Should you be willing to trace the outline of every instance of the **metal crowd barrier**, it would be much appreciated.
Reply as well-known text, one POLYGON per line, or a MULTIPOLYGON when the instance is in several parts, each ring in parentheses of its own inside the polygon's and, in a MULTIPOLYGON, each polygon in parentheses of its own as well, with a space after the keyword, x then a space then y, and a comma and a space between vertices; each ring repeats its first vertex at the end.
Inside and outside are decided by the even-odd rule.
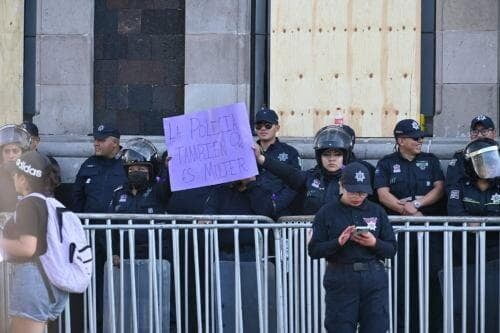
MULTIPOLYGON (((325 260, 312 260, 307 254, 307 244, 312 225, 312 216, 284 217, 275 222, 263 216, 136 215, 103 214, 78 214, 83 222, 94 252, 96 266, 91 285, 85 294, 81 310, 84 319, 78 324, 68 305, 58 326, 60 332, 76 331, 83 332, 135 332, 324 332, 323 324, 325 311, 322 277, 326 267, 325 260), (147 247, 136 248, 138 238, 147 241, 147 247), (234 249, 226 247, 228 241, 234 243, 234 249), (101 283, 97 277, 100 273, 103 278, 101 283), (111 260, 114 253, 119 259, 111 260), (103 263, 101 270, 96 263, 103 263), (103 309, 97 303, 102 301, 103 309)), ((398 292, 398 258, 386 261, 389 284, 389 306, 390 332, 398 332, 398 318, 404 320, 405 326, 400 332, 410 332, 409 324, 414 318, 410 310, 410 285, 418 286, 419 332, 429 332, 429 290, 430 234, 443 234, 443 260, 440 275, 443 304, 442 332, 453 332, 457 321, 455 301, 460 294, 461 308, 458 320, 464 333, 470 322, 467 304, 473 304, 474 332, 487 332, 490 319, 487 289, 486 232, 500 239, 500 218, 452 217, 392 217, 390 222, 402 224, 395 227, 397 238, 406 238, 404 249, 399 249, 397 256, 404 256, 404 292, 398 292), (461 262, 454 264, 453 253, 457 240, 454 234, 464 240, 472 234, 475 239, 476 264, 473 268, 473 284, 469 283, 470 268, 467 264, 468 243, 463 241, 461 262), (410 258, 417 258, 417 276, 411 276, 410 258), (411 252, 409 241, 413 234, 416 239, 416 253, 411 252), (455 281, 459 271, 462 278, 458 287, 455 281), (471 285, 475 288, 473 300, 469 297, 471 285), (398 299, 402 294, 404 306, 398 307, 398 299), (480 223, 473 226, 468 223, 480 223)), ((7 330, 8 288, 8 265, 3 262, 0 267, 0 329, 7 330)), ((497 280, 500 273, 496 267, 497 280)))

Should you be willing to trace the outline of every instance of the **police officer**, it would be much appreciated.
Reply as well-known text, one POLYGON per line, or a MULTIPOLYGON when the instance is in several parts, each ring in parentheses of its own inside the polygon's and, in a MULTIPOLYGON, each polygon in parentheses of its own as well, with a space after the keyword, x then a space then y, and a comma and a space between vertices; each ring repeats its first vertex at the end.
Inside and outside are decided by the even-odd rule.
POLYGON ((7 169, 7 165, 14 162, 25 152, 29 150, 30 142, 30 134, 20 126, 10 124, 0 127, 0 187, 2 194, 0 197, 0 212, 12 212, 15 210, 18 198, 14 185, 13 180, 7 169))
MULTIPOLYGON (((394 136, 396 140, 396 152, 385 156, 378 162, 376 170, 374 183, 378 193, 379 201, 390 215, 407 215, 411 216, 432 215, 440 215, 444 213, 443 193, 444 189, 444 178, 438 158, 433 154, 421 152, 424 134, 417 122, 411 119, 404 119, 397 123, 394 130, 394 136)), ((442 259, 440 255, 442 253, 441 240, 439 236, 431 233, 430 240, 431 251, 430 278, 431 315, 436 316, 430 321, 431 331, 436 331, 441 324, 440 320, 441 300, 437 272, 442 266, 442 259)), ((404 253, 400 253, 398 257, 398 316, 400 329, 409 324, 404 322, 404 253)), ((417 289, 414 284, 410 284, 410 310, 411 316, 410 327, 415 331, 418 327, 418 296, 417 289)), ((411 256, 410 267, 410 277, 417 277, 417 267, 416 256, 411 256)), ((416 235, 412 232, 410 239, 410 253, 416 253, 416 235)), ((404 249, 404 237, 399 237, 399 248, 404 249)))
MULTIPOLYGON (((289 165, 300 171, 300 163, 298 151, 291 146, 280 141, 276 135, 280 128, 278 121, 278 116, 274 110, 263 108, 257 112, 255 119, 255 128, 258 139, 257 143, 264 155, 268 157, 289 165)), ((272 217, 277 218, 284 215, 290 215, 292 212, 290 205, 291 205, 297 193, 288 186, 278 177, 259 165, 259 174, 256 178, 257 184, 272 192, 274 196, 273 201, 275 205, 272 217)))
MULTIPOLYGON (((114 189, 126 182, 127 178, 121 160, 116 156, 120 150, 120 134, 119 130, 112 126, 107 124, 102 124, 97 126, 93 133, 95 154, 84 161, 78 172, 73 186, 72 205, 72 209, 77 212, 98 213, 103 213, 107 212, 109 204, 112 198, 114 189)), ((97 308, 97 324, 100 330, 102 323, 102 315, 103 269, 106 258, 105 232, 96 232, 95 244, 96 260, 96 278, 97 308)), ((103 223, 103 221, 91 221, 91 223, 103 223)))
POLYGON ((120 150, 120 132, 115 127, 105 124, 101 124, 95 130, 93 134, 94 138, 94 146, 95 154, 86 160, 82 165, 78 171, 74 185, 73 200, 73 210, 80 212, 99 213, 106 212, 114 190, 119 186, 125 183, 127 179, 121 160, 116 156, 120 150))
MULTIPOLYGON (((500 168, 499 147, 497 142, 489 138, 479 138, 469 143, 463 151, 465 176, 456 183, 450 186, 448 197, 448 214, 454 216, 500 216, 500 168)), ((487 232, 485 248, 486 256, 486 319, 485 332, 491 332, 498 331, 498 264, 488 263, 499 258, 499 232, 487 232)), ((467 265, 476 265, 476 233, 469 233, 467 241, 467 265)), ((453 243, 454 247, 455 262, 458 266, 462 266, 462 236, 460 233, 453 243)), ((473 331, 476 325, 473 314, 474 309, 473 302, 468 302, 467 310, 468 324, 466 331, 473 331)), ((468 296, 470 300, 474 298, 474 276, 468 276, 469 291, 468 296)), ((461 312, 455 321, 455 329, 461 331, 461 312)), ((467 270, 473 274, 474 267, 467 270)), ((462 308, 455 305, 458 310, 462 308)), ((476 290, 476 294, 480 291, 476 290)))
POLYGON ((352 151, 351 136, 341 127, 332 125, 322 129, 316 134, 313 144, 317 165, 313 168, 306 171, 297 170, 291 166, 274 159, 261 154, 260 149, 254 149, 258 164, 279 177, 294 190, 297 191, 301 201, 301 208, 299 214, 304 214, 309 215, 314 214, 326 203, 332 200, 338 200, 339 186, 338 182, 341 175, 343 166, 350 161, 352 151))
POLYGON ((327 203, 316 214, 313 224, 313 234, 308 246, 309 255, 314 259, 325 258, 328 263, 323 282, 326 292, 325 327, 328 332, 356 332, 359 323, 359 332, 386 332, 389 327, 387 274, 382 260, 393 257, 396 252, 397 245, 392 227, 383 208, 377 204, 366 199, 372 192, 369 170, 358 161, 346 165, 341 177, 340 200, 327 203))
MULTIPOLYGON (((495 139, 496 135, 495 125, 492 119, 485 115, 478 115, 472 119, 470 126, 470 141, 472 141, 483 138, 495 139)), ((446 179, 445 185, 449 194, 450 187, 458 183, 462 178, 466 178, 464 167, 464 162, 465 158, 463 148, 455 152, 447 168, 446 179)))
MULTIPOLYGON (((40 141, 39 131, 38 127, 33 123, 29 121, 24 121, 20 126, 26 130, 30 135, 30 146, 29 150, 33 151, 37 151, 41 140, 40 141)), ((61 183, 61 175, 60 168, 59 164, 56 159, 51 156, 47 156, 51 163, 54 173, 53 171, 54 180, 56 181, 55 186, 52 190, 55 191, 57 199, 63 203, 66 201, 62 193, 58 193, 58 189, 61 183)))
MULTIPOLYGON (((142 138, 136 138, 128 141, 124 148, 120 154, 125 170, 127 177, 127 182, 114 190, 113 197, 109 206, 108 211, 112 213, 131 214, 162 214, 166 213, 166 207, 171 194, 169 183, 165 182, 160 184, 156 182, 158 158, 157 150, 151 142, 142 138)), ((145 231, 139 231, 135 233, 135 246, 137 258, 148 258, 148 233, 145 231)), ((128 242, 125 242, 125 255, 128 256, 128 242)), ((122 222, 116 221, 114 222, 119 224, 122 222)), ((118 246, 117 241, 113 245, 118 246)), ((138 221, 139 224, 144 221, 138 221)), ((169 244, 164 244, 165 247, 169 244)))

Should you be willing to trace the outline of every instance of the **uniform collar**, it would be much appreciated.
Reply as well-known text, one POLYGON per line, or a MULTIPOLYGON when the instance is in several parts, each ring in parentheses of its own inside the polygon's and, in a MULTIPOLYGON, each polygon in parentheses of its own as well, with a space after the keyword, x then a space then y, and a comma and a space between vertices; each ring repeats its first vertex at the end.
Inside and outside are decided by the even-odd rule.
POLYGON ((396 153, 396 156, 401 160, 405 161, 410 162, 410 163, 415 161, 420 157, 422 153, 417 154, 411 161, 405 158, 399 151, 399 149, 396 153))
MULTIPOLYGON (((272 149, 272 147, 279 144, 280 142, 278 137, 276 137, 275 140, 275 142, 269 145, 268 150, 267 148, 266 152, 272 149)), ((261 140, 259 140, 261 139, 257 140, 257 143, 260 147, 260 144, 261 140)))

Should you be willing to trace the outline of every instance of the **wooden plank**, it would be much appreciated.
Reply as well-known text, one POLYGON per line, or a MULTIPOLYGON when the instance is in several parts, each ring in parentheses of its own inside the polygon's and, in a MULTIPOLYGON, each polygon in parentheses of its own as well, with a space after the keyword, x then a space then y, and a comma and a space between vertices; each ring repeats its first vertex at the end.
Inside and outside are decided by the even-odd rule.
POLYGON ((305 2, 300 0, 273 0, 271 4, 270 106, 280 112, 281 136, 312 136, 320 127, 333 123, 335 116, 342 116, 345 122, 353 127, 359 136, 379 137, 392 135, 392 129, 397 120, 408 117, 418 119, 420 89, 420 0, 314 0, 305 2))
POLYGON ((0 0, 0 124, 11 123, 19 123, 22 121, 23 91, 23 59, 24 25, 24 0, 0 0))

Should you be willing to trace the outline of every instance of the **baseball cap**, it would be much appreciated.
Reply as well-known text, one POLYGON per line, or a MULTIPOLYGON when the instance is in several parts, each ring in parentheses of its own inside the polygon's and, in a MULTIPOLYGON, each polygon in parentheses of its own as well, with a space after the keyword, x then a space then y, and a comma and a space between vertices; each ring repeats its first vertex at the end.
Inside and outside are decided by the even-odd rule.
POLYGON ((278 117, 277 113, 273 110, 269 109, 262 109, 257 112, 255 119, 256 124, 257 123, 261 122, 265 122, 273 124, 278 124, 278 117))
POLYGON ((407 137, 416 138, 425 137, 426 133, 422 131, 420 126, 417 121, 416 121, 412 119, 403 119, 397 123, 394 129, 394 136, 395 138, 402 137, 407 137))
POLYGON ((362 163, 358 162, 352 162, 347 165, 342 171, 341 182, 344 188, 349 192, 361 192, 369 194, 373 193, 371 185, 370 176, 368 169, 362 163))
POLYGON ((38 137, 39 135, 39 130, 37 126, 31 122, 27 121, 25 121, 21 124, 21 128, 22 127, 32 136, 38 137))
POLYGON ((23 174, 35 180, 40 181, 47 175, 51 163, 48 157, 42 154, 37 151, 29 151, 20 156, 16 161, 9 164, 7 168, 11 173, 18 172, 23 174))
POLYGON ((489 117, 485 115, 478 115, 472 119, 470 127, 470 130, 474 130, 476 126, 476 125, 480 124, 484 126, 485 128, 490 129, 495 129, 495 126, 493 120, 489 117))
POLYGON ((93 133, 93 137, 96 139, 101 140, 111 136, 116 138, 120 138, 120 133, 118 129, 113 126, 109 124, 101 124, 96 127, 96 128, 93 133))

